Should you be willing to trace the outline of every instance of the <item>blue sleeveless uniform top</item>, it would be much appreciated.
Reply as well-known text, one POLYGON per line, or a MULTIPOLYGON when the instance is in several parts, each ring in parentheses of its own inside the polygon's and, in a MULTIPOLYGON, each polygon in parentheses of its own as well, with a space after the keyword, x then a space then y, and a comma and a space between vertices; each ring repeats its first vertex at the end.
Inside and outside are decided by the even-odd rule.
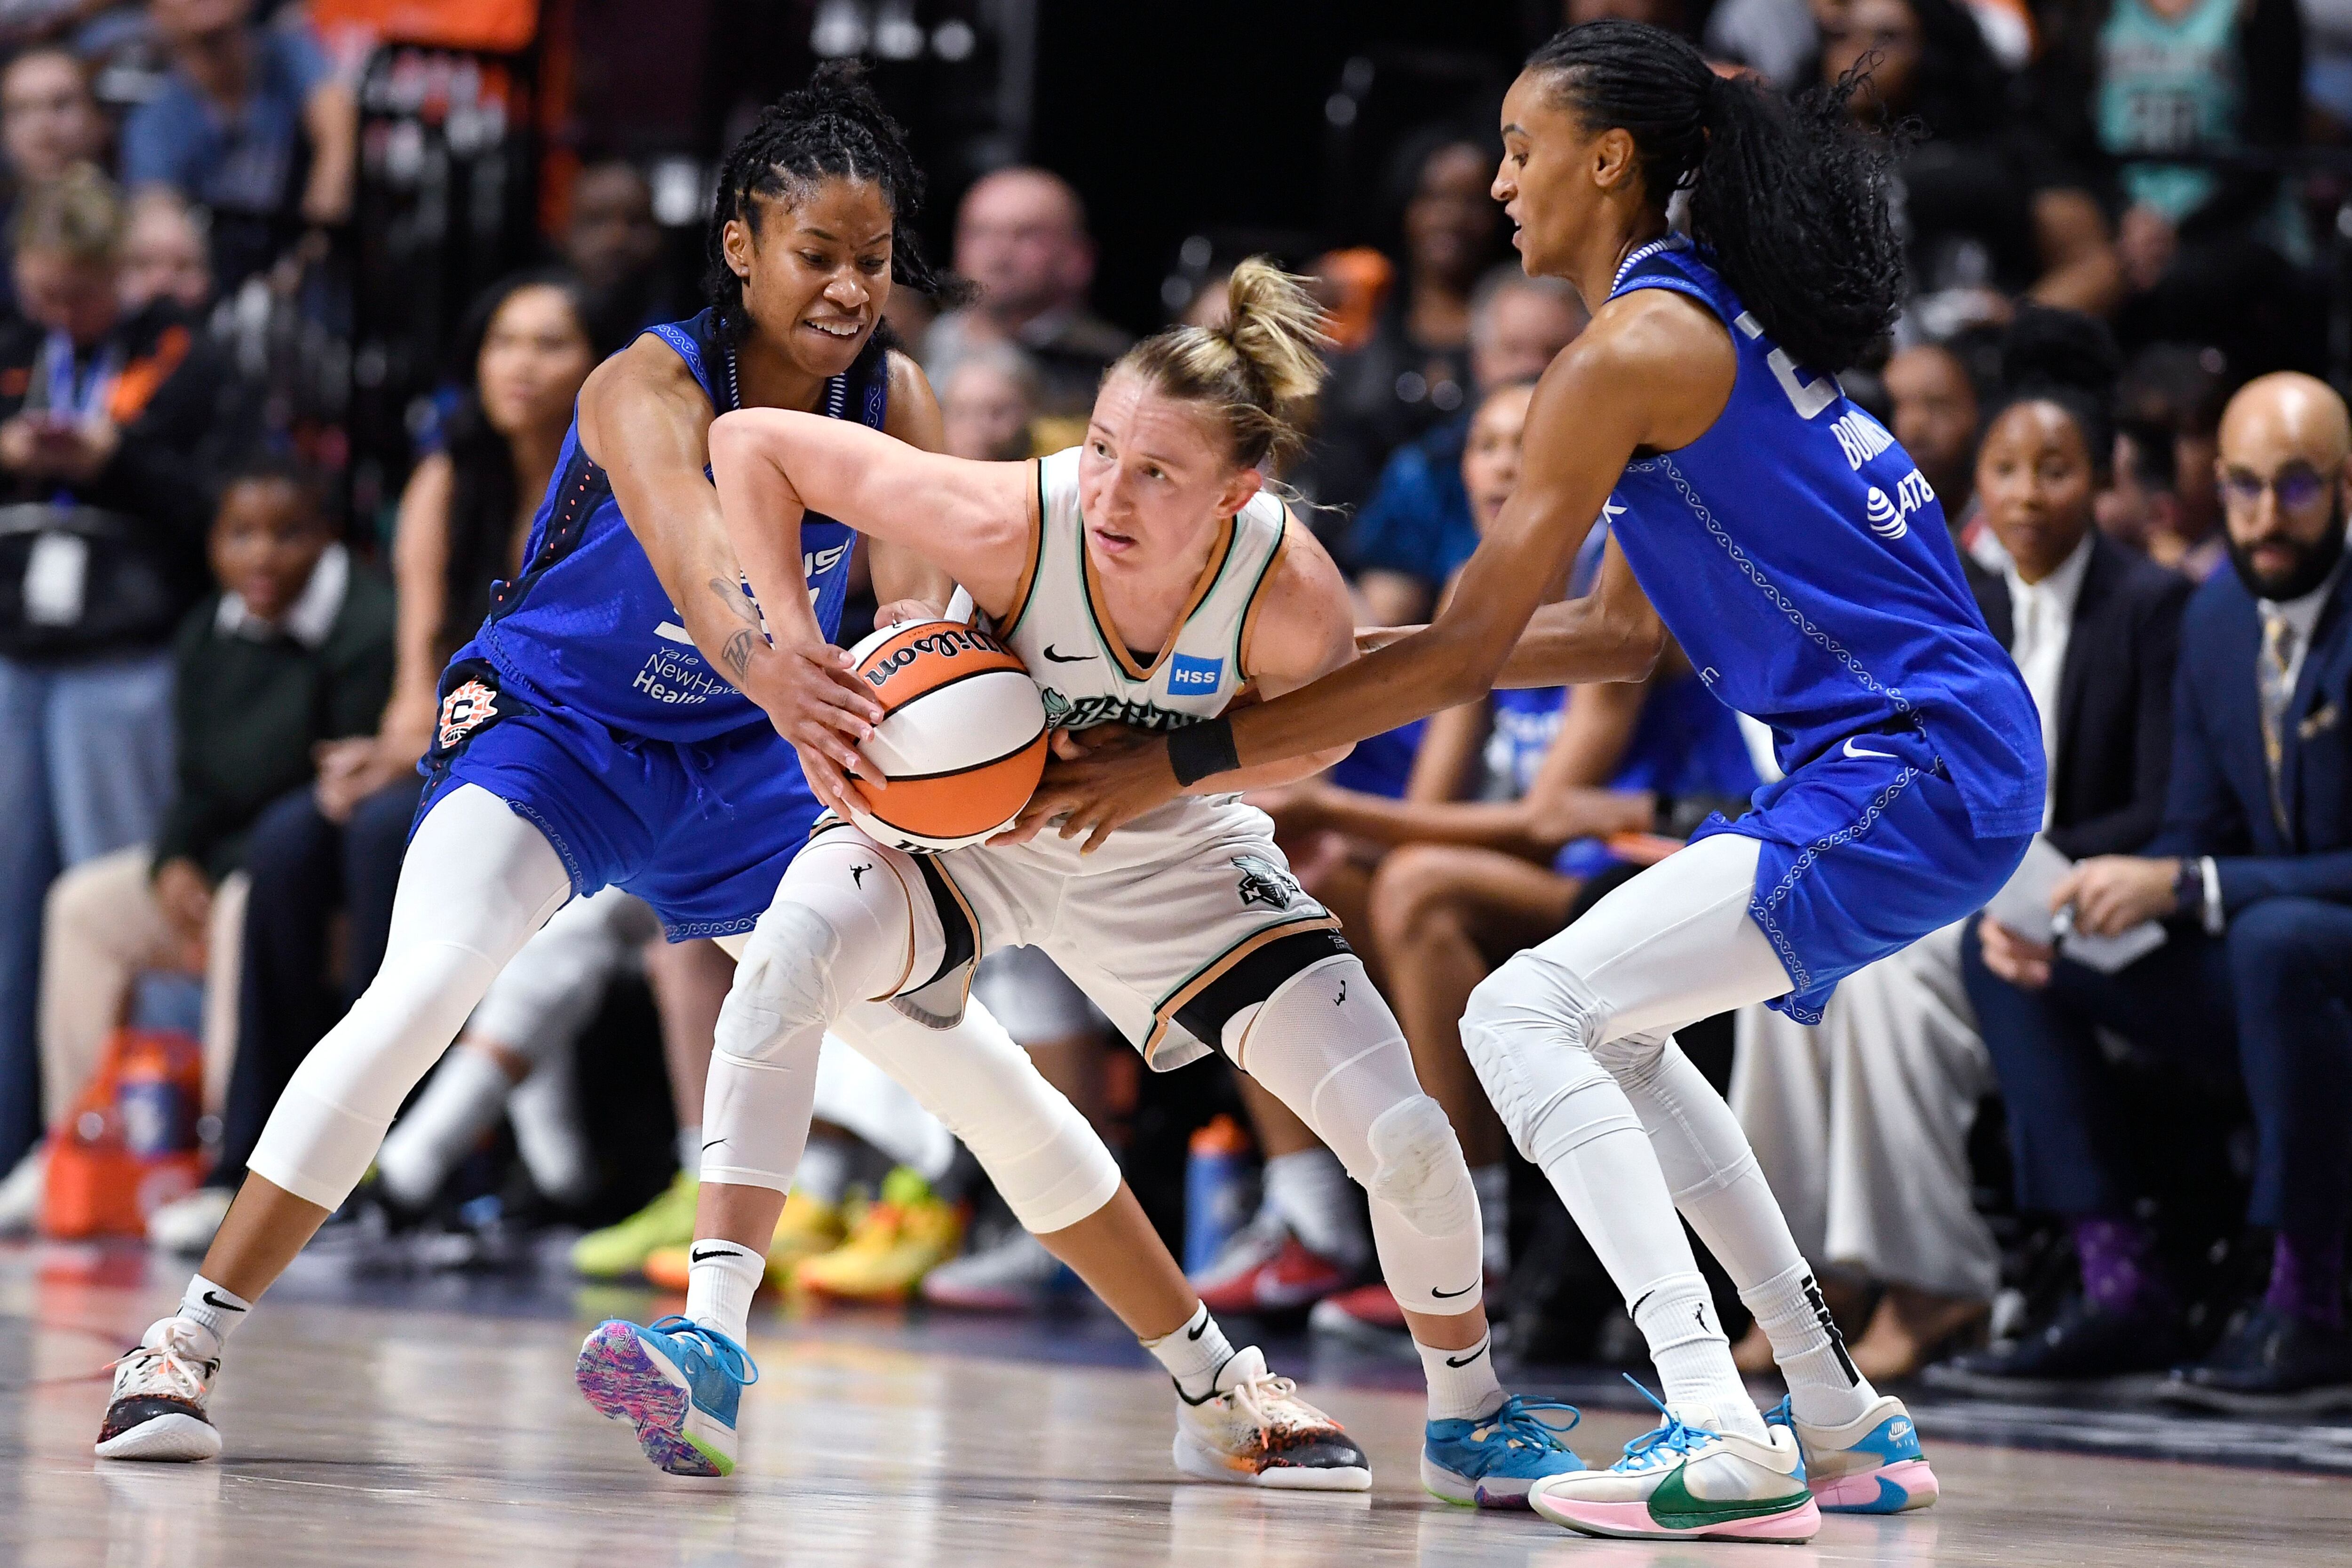
MULTIPOLYGON (((527 540, 524 570, 515 582, 492 584, 489 612, 475 643, 505 676, 548 701, 578 710, 617 731, 677 743, 704 741, 767 719, 754 703, 707 665, 618 507, 604 470, 581 449, 576 417, 527 540)), ((801 543, 807 587, 824 636, 835 637, 847 588, 854 530, 813 511, 802 519, 801 543)), ((680 355, 719 414, 740 407, 733 352, 720 340, 715 314, 708 310, 688 321, 655 326, 648 331, 680 355)), ((821 412, 882 429, 887 408, 887 352, 871 341, 848 371, 825 385, 821 412)))
POLYGON ((2010 655, 1990 635, 1964 578, 1937 498, 1916 466, 1882 426, 1846 397, 1833 377, 1802 368, 1768 337, 1692 242, 1675 235, 1636 249, 1621 267, 1611 298, 1649 287, 1673 289, 1704 303, 1727 324, 1738 359, 1735 386, 1725 410, 1700 438, 1675 451, 1642 453, 1627 464, 1603 514, 1647 596, 1716 699, 1772 728, 1779 763, 1790 775, 1857 734, 1916 731, 1957 789, 1974 833, 1983 839, 2034 833, 2042 824, 2045 768, 2037 711, 2010 655))

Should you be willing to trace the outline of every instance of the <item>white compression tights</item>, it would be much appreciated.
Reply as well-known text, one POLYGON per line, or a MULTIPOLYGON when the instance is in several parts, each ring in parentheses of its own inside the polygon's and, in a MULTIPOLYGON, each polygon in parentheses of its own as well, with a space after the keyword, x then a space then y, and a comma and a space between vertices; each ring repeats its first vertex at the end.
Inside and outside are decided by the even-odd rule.
MULTIPOLYGON (((933 1031, 877 1001, 902 984, 919 941, 917 908, 906 889, 922 888, 919 873, 907 858, 837 832, 802 851, 740 954, 736 979, 720 1016, 705 1101, 703 1180, 787 1190, 805 1143, 822 1039, 828 1029, 897 1079, 971 1149, 1025 1228, 1047 1235, 1091 1215, 1116 1194, 1120 1180, 1115 1161, 1082 1116, 1041 1077, 1029 1057, 976 1001, 954 1028, 933 1031)), ((933 929, 927 945, 936 959, 938 934, 933 929)))
POLYGON ((461 784, 439 800, 418 827, 402 867, 384 958, 370 987, 300 1064, 269 1118, 248 1165, 251 1171, 298 1197, 329 1209, 341 1205, 371 1163, 399 1106, 452 1041, 500 970, 572 892, 569 874, 543 834, 499 798, 472 784, 461 784))
POLYGON ((1707 1404, 1741 1426, 1754 1420, 1679 1223, 1676 1209, 1720 1261, 1770 1335, 1803 1419, 1827 1424, 1856 1414, 1872 1394, 1845 1360, 1804 1262, 1735 1117, 1671 1037, 1674 1026, 1789 992, 1787 971, 1748 914, 1759 845, 1725 833, 1690 846, 1610 894, 1570 928, 1507 963, 1475 991, 1463 1025, 1464 1047, 1520 1152, 1545 1171, 1632 1307, 1655 1357, 1670 1401, 1707 1404))

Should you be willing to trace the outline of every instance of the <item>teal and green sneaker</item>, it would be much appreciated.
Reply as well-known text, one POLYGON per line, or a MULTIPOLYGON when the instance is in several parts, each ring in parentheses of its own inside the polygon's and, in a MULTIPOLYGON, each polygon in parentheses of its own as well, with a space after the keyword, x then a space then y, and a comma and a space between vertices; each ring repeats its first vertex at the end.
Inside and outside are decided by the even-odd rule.
POLYGON ((1490 1415, 1474 1419, 1431 1420, 1426 1426, 1421 1475, 1425 1489, 1447 1503, 1496 1509, 1527 1509, 1528 1489, 1538 1480, 1583 1469, 1583 1462, 1562 1438, 1580 1421, 1580 1412, 1564 1402, 1512 1395, 1490 1415), (1567 1420, 1546 1419, 1546 1413, 1565 1412, 1567 1420))
POLYGON ((685 1476, 725 1477, 735 1469, 738 1412, 741 1389, 758 1381, 758 1369, 742 1347, 726 1334, 672 1315, 646 1327, 617 1319, 600 1323, 585 1341, 575 1365, 575 1381, 591 1406, 609 1418, 630 1420, 646 1457, 664 1471, 685 1476))
POLYGON ((1811 1540, 1820 1528, 1821 1513, 1809 1489, 1795 1432, 1784 1426, 1767 1426, 1767 1442, 1713 1429, 1713 1412, 1703 1406, 1685 1406, 1678 1416, 1652 1395, 1664 1424, 1627 1446, 1622 1459, 1607 1470, 1587 1470, 1551 1477, 1531 1486, 1528 1504, 1540 1516, 1584 1534, 1620 1538, 1716 1538, 1798 1542, 1811 1540))

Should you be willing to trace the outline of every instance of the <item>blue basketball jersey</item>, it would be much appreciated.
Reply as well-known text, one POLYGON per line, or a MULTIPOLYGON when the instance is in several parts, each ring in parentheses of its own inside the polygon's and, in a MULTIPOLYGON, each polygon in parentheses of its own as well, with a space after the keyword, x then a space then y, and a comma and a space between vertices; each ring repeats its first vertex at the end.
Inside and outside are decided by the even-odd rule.
MULTIPOLYGON (((757 706, 707 665, 620 510, 604 470, 580 448, 576 418, 527 541, 524 570, 516 581, 493 584, 489 612, 474 645, 507 678, 543 700, 575 710, 625 733, 673 742, 704 741, 766 719, 757 706)), ((802 519, 801 543, 807 588, 824 637, 835 637, 846 592, 855 533, 848 526, 812 512, 802 519)), ((650 332, 680 355, 719 414, 740 407, 733 351, 719 337, 714 314, 707 310, 691 320, 652 327, 650 332)), ((887 352, 871 342, 848 371, 826 384, 821 411, 882 429, 887 411, 887 352)))
POLYGON ((1676 235, 1636 249, 1621 267, 1611 298, 1641 289, 1667 288, 1701 301, 1727 325, 1738 358, 1735 387, 1724 412, 1700 438, 1675 451, 1642 453, 1628 464, 1603 513, 1646 595, 1716 699, 1771 726, 1780 766, 1791 775, 1860 734, 1915 731, 1956 787, 1973 832, 1985 839, 2032 833, 2041 826, 2044 764, 2037 711, 2011 657, 1990 635, 1966 584, 1936 495, 1887 430, 1844 395, 1834 377, 1803 369, 1772 342, 1691 242, 1676 235))

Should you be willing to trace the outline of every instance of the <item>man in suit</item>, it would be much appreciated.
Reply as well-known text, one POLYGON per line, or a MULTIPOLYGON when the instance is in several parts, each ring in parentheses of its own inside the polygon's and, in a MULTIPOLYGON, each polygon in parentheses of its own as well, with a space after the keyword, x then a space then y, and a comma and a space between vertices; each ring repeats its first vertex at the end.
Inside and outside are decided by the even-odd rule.
POLYGON ((2249 1222, 2275 1232, 2271 1281, 2202 1361, 2174 1372, 2167 1397, 2228 1408, 2314 1407, 2352 1395, 2352 1338, 2344 1330, 2342 1252, 2352 1197, 2352 585, 2342 567, 2347 500, 2352 500, 2352 419, 2333 390, 2308 377, 2280 374, 2253 381, 2231 401, 2221 426, 2219 465, 2233 567, 2197 593, 2182 627, 2171 783, 2164 827, 2144 856, 2100 855, 2081 862, 2052 895, 2084 934, 2114 934, 2151 918, 2169 922, 2166 947, 2116 974, 2102 974, 1985 921, 1967 955, 1969 985, 2010 1104, 2021 1204, 2074 1221, 2083 1289, 2038 1331, 1955 1364, 1982 1381, 2090 1377, 2158 1367, 2185 1352, 2179 1306, 2146 1224, 2134 1216, 2133 1158, 2158 1154, 2115 1110, 2113 1069, 2094 1032, 2104 1027, 2189 1077, 2233 1075, 2252 1109, 2257 1144, 2249 1222))
MULTIPOLYGON (((1730 1100, 1806 1253, 1837 1270, 1823 1280, 1833 1311, 1849 1282, 1884 1287, 1851 1356, 1873 1381, 1907 1377, 1948 1342, 1983 1323, 2000 1280, 2000 1249, 1973 1201, 1969 1136, 1994 1071, 1962 983, 1962 921, 1847 978, 1818 1026, 1798 1025, 1759 1007, 1741 1012, 1730 1100)), ((2179 628, 2189 585, 2105 537, 2093 524, 2095 493, 2114 440, 2103 397, 2028 376, 1992 412, 1973 475, 1978 513, 2000 546, 2004 567, 1993 573, 1963 560, 1989 626, 2017 658, 2042 714, 2051 784, 2047 836, 2070 857, 2139 849, 2158 832, 2170 769, 2171 700, 2179 628)), ((1756 1334, 1738 1347, 1745 1367, 1769 1368, 1769 1344, 1756 1334)))

